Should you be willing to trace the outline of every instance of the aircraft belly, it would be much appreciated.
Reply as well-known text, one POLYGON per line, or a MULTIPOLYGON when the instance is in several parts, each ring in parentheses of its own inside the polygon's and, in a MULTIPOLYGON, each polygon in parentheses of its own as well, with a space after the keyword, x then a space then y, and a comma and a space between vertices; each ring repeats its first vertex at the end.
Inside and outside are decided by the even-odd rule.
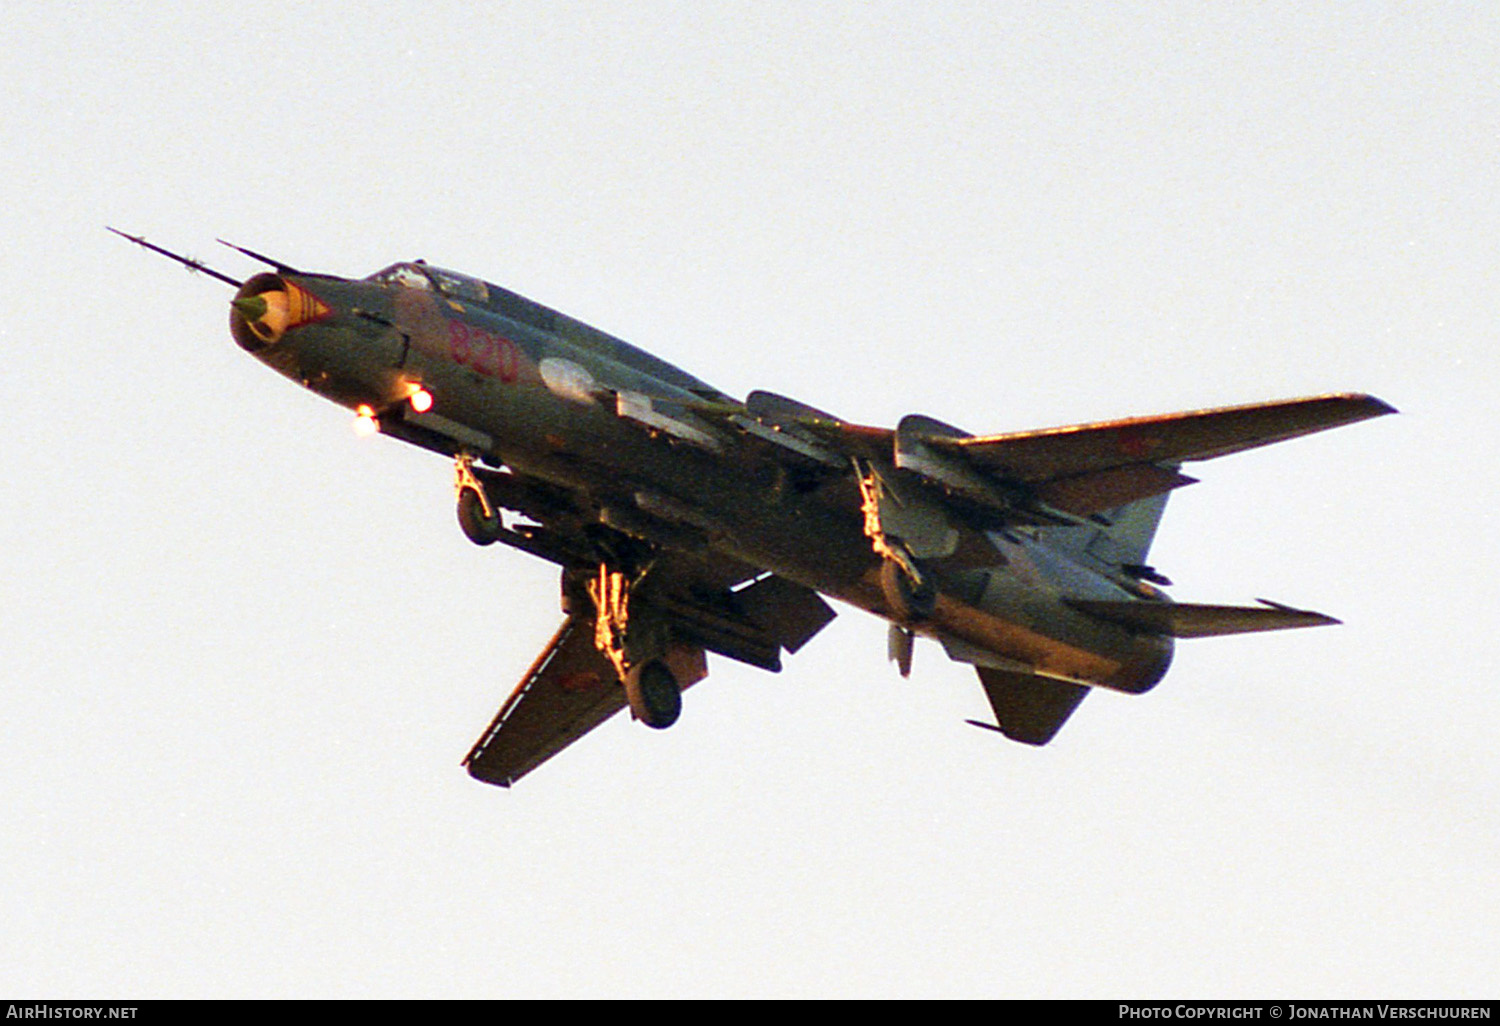
POLYGON ((813 497, 780 495, 773 483, 735 460, 648 430, 600 405, 588 406, 564 399, 541 387, 460 380, 446 381, 442 413, 494 439, 494 456, 518 471, 585 494, 604 507, 625 505, 634 514, 679 521, 705 531, 711 546, 737 559, 780 573, 818 590, 835 592, 860 578, 874 561, 857 520, 813 497))
POLYGON ((982 598, 972 605, 940 595, 933 622, 948 635, 1026 666, 1036 674, 1140 694, 1155 685, 1166 672, 1172 653, 1171 639, 1125 631, 1076 613, 1056 596, 1038 593, 1000 573, 994 575, 982 598))
MULTIPOLYGON (((1001 567, 985 571, 990 576, 978 597, 968 601, 962 592, 941 592, 931 619, 917 628, 918 634, 957 637, 980 651, 1051 677, 1133 693, 1145 692, 1162 678, 1171 660, 1172 639, 1134 633, 1081 614, 1065 604, 1056 591, 1039 589, 1001 567)), ((772 569, 779 575, 886 618, 892 617, 879 582, 879 564, 861 533, 840 537, 840 532, 824 530, 789 539, 791 544, 750 531, 732 553, 739 559, 772 569)))

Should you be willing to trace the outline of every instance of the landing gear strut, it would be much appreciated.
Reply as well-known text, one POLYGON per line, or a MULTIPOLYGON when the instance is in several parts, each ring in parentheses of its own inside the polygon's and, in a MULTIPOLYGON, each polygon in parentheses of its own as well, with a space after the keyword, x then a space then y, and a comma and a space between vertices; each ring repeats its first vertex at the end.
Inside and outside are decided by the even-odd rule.
POLYGON ((455 457, 455 493, 457 501, 457 514, 460 526, 466 536, 476 545, 489 545, 498 540, 504 527, 499 510, 491 503, 482 483, 474 473, 472 466, 475 456, 465 450, 455 457))
POLYGON ((881 561, 879 580, 881 589, 891 616, 900 624, 909 627, 929 619, 935 611, 937 595, 936 585, 904 542, 899 538, 886 532, 882 521, 880 495, 881 484, 873 469, 855 460, 856 475, 860 487, 864 520, 864 532, 881 561))
POLYGON ((664 657, 667 651, 667 625, 650 604, 631 600, 645 573, 629 574, 601 563, 597 576, 587 581, 587 589, 596 611, 595 646, 609 659, 625 689, 633 718, 655 729, 663 729, 675 723, 681 712, 681 686, 664 657))

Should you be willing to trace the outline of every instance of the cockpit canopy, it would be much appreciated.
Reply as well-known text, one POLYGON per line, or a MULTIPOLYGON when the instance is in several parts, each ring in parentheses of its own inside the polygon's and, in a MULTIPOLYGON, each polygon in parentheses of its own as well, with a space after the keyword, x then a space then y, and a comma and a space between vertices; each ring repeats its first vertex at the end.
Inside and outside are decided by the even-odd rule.
POLYGON ((375 282, 400 285, 404 287, 438 292, 449 298, 487 306, 490 297, 487 283, 473 277, 433 266, 421 261, 397 263, 371 275, 366 279, 375 282))
POLYGON ((728 396, 664 361, 601 331, 506 289, 463 274, 436 267, 419 260, 394 264, 369 276, 367 281, 438 293, 450 300, 470 304, 540 332, 565 338, 569 344, 587 349, 616 362, 680 388, 717 401, 734 402, 728 396))

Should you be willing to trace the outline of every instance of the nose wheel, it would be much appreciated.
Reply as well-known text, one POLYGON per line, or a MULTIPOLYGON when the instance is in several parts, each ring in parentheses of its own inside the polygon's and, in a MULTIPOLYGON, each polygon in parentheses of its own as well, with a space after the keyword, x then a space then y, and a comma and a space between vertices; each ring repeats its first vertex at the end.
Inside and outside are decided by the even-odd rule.
POLYGON ((504 528, 499 510, 491 503, 482 483, 474 473, 472 467, 474 456, 464 451, 458 455, 455 461, 455 489, 457 504, 457 516, 461 529, 468 539, 478 545, 489 545, 498 540, 504 528))

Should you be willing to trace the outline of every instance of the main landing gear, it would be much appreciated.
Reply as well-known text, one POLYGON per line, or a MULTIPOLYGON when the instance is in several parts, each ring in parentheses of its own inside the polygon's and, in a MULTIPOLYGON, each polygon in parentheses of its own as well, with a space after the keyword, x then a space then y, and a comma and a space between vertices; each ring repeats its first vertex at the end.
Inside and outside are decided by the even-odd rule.
POLYGON ((675 723, 681 712, 681 685, 668 660, 668 630, 664 619, 649 603, 636 600, 635 592, 645 575, 645 571, 630 574, 601 563, 597 575, 587 581, 587 593, 595 608, 595 645, 613 664, 626 691, 632 717, 655 729, 663 729, 675 723))
POLYGON ((864 519, 864 532, 877 556, 881 558, 879 584, 890 615, 899 624, 907 628, 930 619, 935 612, 938 590, 930 575, 902 539, 886 532, 881 513, 881 484, 873 469, 855 462, 856 474, 860 486, 864 519))
POLYGON ((883 559, 880 571, 880 584, 883 596, 894 617, 903 624, 915 624, 930 619, 936 608, 937 590, 916 559, 903 552, 899 558, 888 556, 883 559))
MULTIPOLYGON (((594 643, 599 652, 608 659, 626 693, 632 717, 657 730, 674 724, 681 714, 681 689, 707 674, 702 648, 673 643, 667 619, 654 602, 640 598, 641 586, 651 566, 647 552, 600 544, 596 570, 576 565, 563 571, 562 592, 564 610, 570 617, 594 620, 594 643)), ((502 517, 474 468, 474 454, 460 451, 454 461, 454 484, 458 521, 465 535, 477 545, 490 545, 507 533, 502 517)))
POLYGON ((633 717, 655 729, 664 729, 676 722, 680 715, 682 704, 681 692, 677 679, 668 666, 662 660, 654 660, 632 670, 626 679, 625 686, 633 717))

